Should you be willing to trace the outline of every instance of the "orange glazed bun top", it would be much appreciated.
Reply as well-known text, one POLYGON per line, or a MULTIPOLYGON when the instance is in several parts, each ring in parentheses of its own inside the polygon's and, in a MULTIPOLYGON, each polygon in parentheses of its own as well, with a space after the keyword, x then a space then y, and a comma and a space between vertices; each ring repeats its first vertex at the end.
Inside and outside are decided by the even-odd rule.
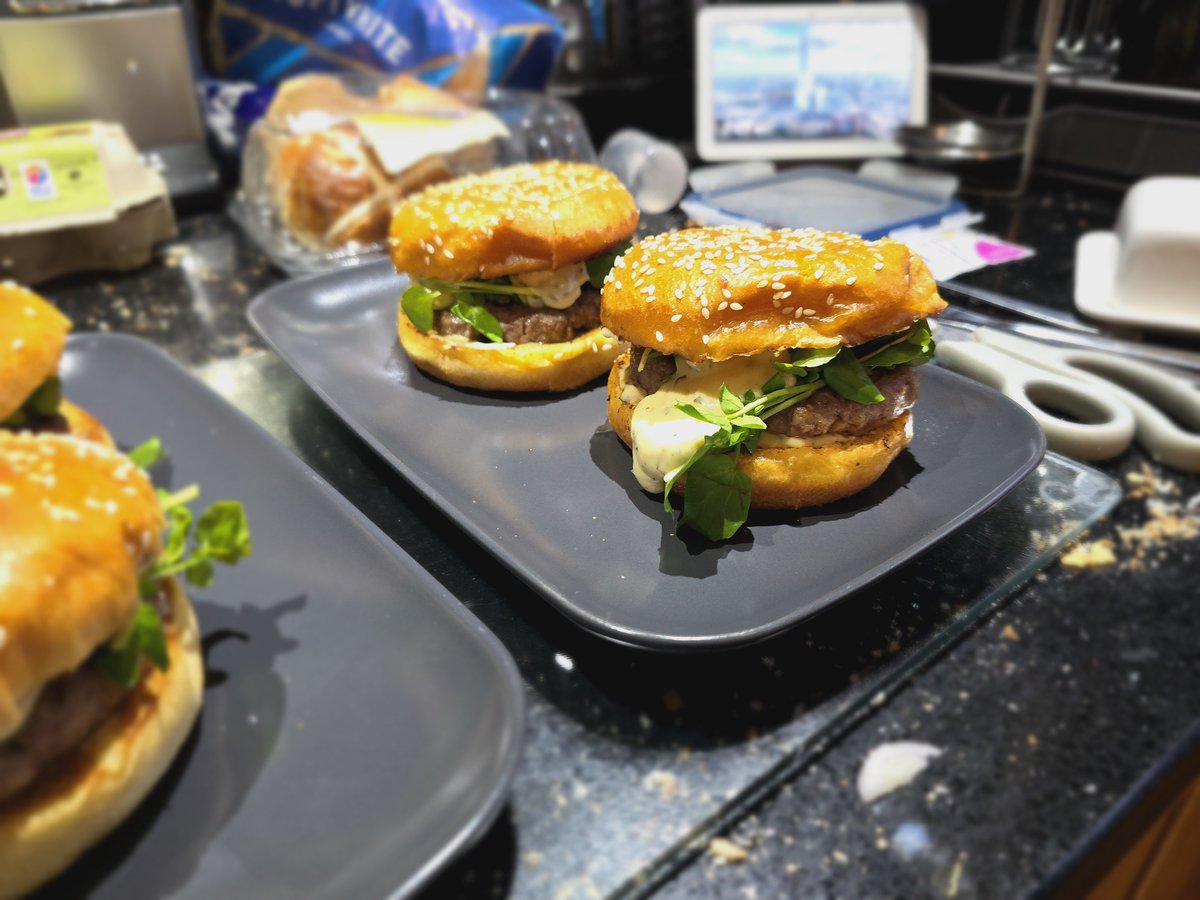
POLYGON ((601 320, 615 334, 640 346, 693 360, 721 361, 736 356, 800 347, 854 346, 909 327, 914 321, 940 312, 946 306, 925 263, 902 244, 889 239, 871 241, 843 232, 716 227, 686 230, 649 237, 618 258, 603 287, 601 320))
POLYGON ((45 682, 81 666, 98 646, 112 638, 134 616, 140 600, 138 572, 160 554, 163 518, 155 492, 146 475, 123 455, 94 443, 67 436, 0 433, 0 632, 5 636, 0 651, 0 742, 19 728, 45 682))
POLYGON ((390 229, 391 256, 398 271, 416 278, 437 278, 453 282, 556 269, 591 258, 632 237, 639 217, 633 198, 612 173, 589 164, 550 161, 511 166, 438 184, 406 200, 397 210, 390 229))
POLYGON ((40 296, 8 280, 0 284, 0 421, 5 420, 20 408, 34 391, 48 378, 56 373, 71 324, 68 318, 40 296))

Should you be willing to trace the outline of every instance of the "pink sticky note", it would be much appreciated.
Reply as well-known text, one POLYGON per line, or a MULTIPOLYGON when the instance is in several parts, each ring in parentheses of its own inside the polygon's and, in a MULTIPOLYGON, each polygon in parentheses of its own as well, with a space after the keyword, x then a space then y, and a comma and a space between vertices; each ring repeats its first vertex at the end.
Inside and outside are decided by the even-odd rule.
POLYGON ((1032 254, 1029 248, 1014 244, 987 239, 980 239, 975 242, 975 251, 988 265, 992 265, 1024 258, 1032 254))

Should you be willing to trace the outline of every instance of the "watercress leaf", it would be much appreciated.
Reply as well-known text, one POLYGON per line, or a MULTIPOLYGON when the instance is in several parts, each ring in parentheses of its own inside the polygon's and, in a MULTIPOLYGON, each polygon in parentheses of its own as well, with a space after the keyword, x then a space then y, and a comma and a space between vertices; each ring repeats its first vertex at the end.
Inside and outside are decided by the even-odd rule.
POLYGON ((631 244, 627 242, 621 245, 590 259, 586 263, 590 286, 601 289, 616 259, 629 249, 631 244))
POLYGON ((152 437, 128 451, 127 456, 134 465, 144 470, 148 470, 162 460, 165 455, 165 450, 160 439, 156 437, 152 437))
POLYGON ((842 397, 861 404, 866 404, 882 402, 883 396, 872 381, 866 370, 851 350, 845 348, 829 363, 822 370, 825 381, 831 389, 842 397))
POLYGON ((731 424, 736 428, 755 430, 765 430, 766 425, 762 418, 754 415, 742 415, 732 419, 731 424))
POLYGON ((141 654, 147 658, 161 670, 166 670, 170 667, 162 621, 156 608, 151 602, 141 602, 135 617, 135 627, 138 633, 141 654))
POLYGON ((28 398, 23 405, 24 409, 31 414, 39 416, 50 416, 57 413, 62 399, 61 380, 56 376, 52 375, 45 380, 28 398))
POLYGON ((419 331, 428 332, 433 326, 435 302, 440 296, 440 292, 419 284, 413 284, 403 294, 401 300, 401 307, 404 313, 419 331))
POLYGON ((678 480, 694 463, 708 453, 712 449, 710 441, 706 439, 694 452, 691 457, 675 470, 669 473, 665 480, 664 495, 664 510, 668 512, 673 511, 669 500, 671 491, 678 480))
POLYGON ((208 557, 193 556, 183 571, 188 584, 198 587, 209 587, 214 579, 214 567, 212 562, 208 557))
POLYGON ((783 389, 786 385, 783 376, 780 372, 776 372, 769 380, 762 385, 762 394, 768 394, 783 389))
POLYGON ((504 339, 502 329, 497 318, 482 305, 466 301, 460 296, 451 308, 452 313, 469 324, 491 342, 501 343, 504 339))
POLYGON ((748 404, 754 401, 757 395, 753 389, 748 389, 743 396, 742 399, 743 404, 748 404))
POLYGON ((695 419, 718 426, 720 428, 724 428, 728 427, 728 417, 724 415, 701 409, 692 404, 686 403, 678 403, 676 408, 695 419))
POLYGON ((195 532, 196 540, 207 556, 219 562, 230 565, 251 554, 253 549, 250 531, 243 505, 239 501, 226 500, 213 503, 197 520, 195 532))
POLYGON ((130 622, 96 655, 94 663, 99 671, 111 680, 126 687, 131 687, 137 682, 141 669, 141 660, 144 656, 160 669, 168 669, 169 661, 161 619, 152 603, 142 601, 130 622))
POLYGON ((835 346, 828 348, 800 348, 791 350, 791 362, 777 362, 776 367, 789 372, 795 372, 800 369, 820 367, 828 363, 837 356, 841 348, 835 346))
POLYGON ((681 523, 693 529, 711 540, 724 540, 732 537, 745 522, 750 504, 751 482, 749 476, 736 470, 736 463, 732 455, 708 453, 699 459, 690 467, 685 488, 684 507, 681 523))
POLYGON ((732 415, 739 412, 743 408, 744 404, 741 398, 730 390, 727 385, 722 384, 719 391, 719 400, 722 411, 727 415, 732 415))
POLYGON ((868 368, 889 368, 898 365, 920 365, 932 359, 934 346, 932 335, 926 321, 921 319, 907 331, 897 336, 897 339, 878 350, 867 354, 862 360, 868 368))
POLYGON ((192 514, 189 508, 183 505, 178 505, 171 508, 166 514, 168 525, 168 531, 163 544, 163 549, 154 565, 164 567, 171 566, 183 559, 192 522, 192 514))

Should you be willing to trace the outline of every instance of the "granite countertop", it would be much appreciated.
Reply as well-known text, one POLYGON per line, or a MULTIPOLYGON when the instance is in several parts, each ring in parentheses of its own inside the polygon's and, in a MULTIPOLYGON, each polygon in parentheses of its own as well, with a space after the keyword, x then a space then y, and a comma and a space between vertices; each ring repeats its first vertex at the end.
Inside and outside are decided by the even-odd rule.
MULTIPOLYGON (((663 897, 895 896, 1015 896, 1034 892, 1089 829, 1192 725, 1200 711, 1200 667, 1193 665, 1200 614, 1196 581, 1197 520, 1177 513, 1181 505, 1200 506, 1200 479, 1163 471, 1137 449, 1101 468, 1126 486, 1126 498, 1086 539, 1094 546, 1112 546, 1115 564, 1074 570, 1053 562, 967 635, 784 784, 775 787, 724 833, 744 854, 720 843, 683 858, 678 872, 653 883, 663 897), (912 784, 868 806, 860 802, 854 785, 858 767, 873 745, 894 740, 926 741, 944 751, 912 784)), ((42 287, 81 330, 119 331, 144 336, 190 367, 201 368, 244 358, 270 367, 270 355, 245 323, 244 308, 255 294, 283 278, 224 216, 212 213, 182 221, 179 238, 164 248, 159 262, 137 273, 69 278, 42 287)), ((1074 239, 1081 231, 1111 224, 1118 197, 1042 184, 1019 206, 987 205, 987 228, 1038 249, 1037 257, 964 276, 965 281, 1069 309, 1074 239)), ((588 882, 542 886, 528 871, 545 864, 510 814, 429 889, 430 895, 503 896, 517 885, 531 896, 592 896, 588 882)), ((502 596, 511 577, 486 564, 454 583, 461 533, 437 524, 421 539, 436 549, 434 574, 464 598, 476 591, 486 602, 472 607, 494 629, 487 606, 502 596)), ((558 671, 539 668, 528 645, 506 638, 530 684, 530 695, 560 704, 558 671)), ((408 535, 433 514, 421 501, 404 499, 400 528, 408 535)), ((593 870, 602 869, 614 846, 579 847, 593 870)), ((519 615, 537 624, 545 614, 539 609, 519 615)), ((370 460, 369 451, 351 448, 359 460, 370 460)), ((369 475, 384 468, 365 461, 369 475)), ((592 726, 605 728, 602 710, 592 726)))

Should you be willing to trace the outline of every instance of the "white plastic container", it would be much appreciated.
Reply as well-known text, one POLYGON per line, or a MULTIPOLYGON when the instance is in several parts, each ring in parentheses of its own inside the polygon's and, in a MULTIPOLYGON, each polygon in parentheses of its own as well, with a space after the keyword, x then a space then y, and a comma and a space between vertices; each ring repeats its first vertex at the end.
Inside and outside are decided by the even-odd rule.
POLYGON ((1200 177, 1155 177, 1136 183, 1125 196, 1114 231, 1089 232, 1079 239, 1076 252, 1075 303, 1079 310, 1095 318, 1143 328, 1200 332, 1200 177))

